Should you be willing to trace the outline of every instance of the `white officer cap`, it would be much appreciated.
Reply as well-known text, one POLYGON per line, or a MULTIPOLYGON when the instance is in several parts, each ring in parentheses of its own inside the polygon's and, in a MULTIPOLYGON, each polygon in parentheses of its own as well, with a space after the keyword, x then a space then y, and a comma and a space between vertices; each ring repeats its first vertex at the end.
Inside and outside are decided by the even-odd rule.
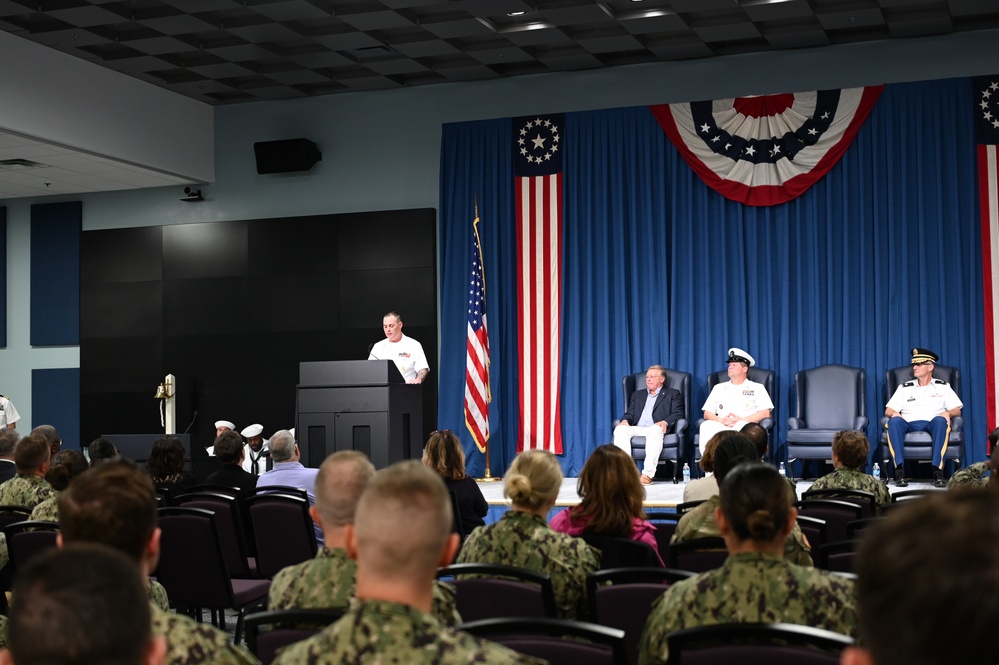
POLYGON ((728 357, 725 363, 737 362, 741 362, 746 364, 751 367, 755 365, 755 359, 747 352, 739 348, 733 347, 728 350, 728 357))
POLYGON ((219 420, 215 422, 215 428, 217 429, 221 427, 225 427, 231 430, 235 430, 235 424, 229 421, 225 420, 219 420))
POLYGON ((262 433, 263 429, 261 424, 251 424, 242 430, 241 433, 242 436, 248 438, 258 436, 262 433))

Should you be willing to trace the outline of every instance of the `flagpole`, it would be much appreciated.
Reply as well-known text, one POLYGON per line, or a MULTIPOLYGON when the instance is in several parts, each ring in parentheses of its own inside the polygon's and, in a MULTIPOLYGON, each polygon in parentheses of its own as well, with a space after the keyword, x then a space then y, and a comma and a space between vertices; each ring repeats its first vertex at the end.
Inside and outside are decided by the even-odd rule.
MULTIPOLYGON (((481 282, 482 300, 483 304, 482 317, 483 328, 485 324, 485 297, 486 289, 484 264, 478 227, 480 221, 478 210, 477 196, 474 196, 474 210, 473 233, 475 237, 475 251, 477 255, 478 275, 481 282)), ((485 456, 485 475, 481 478, 475 478, 476 482, 495 482, 502 479, 491 474, 488 421, 484 430, 480 447, 485 456)), ((485 402, 487 406, 491 401, 491 388, 487 371, 485 377, 485 402)), ((478 437, 471 427, 469 428, 478 445, 478 437)), ((488 367, 488 350, 486 363, 488 367)), ((488 419, 488 412, 486 412, 485 418, 488 419)), ((475 271, 473 268, 473 276, 475 271)))

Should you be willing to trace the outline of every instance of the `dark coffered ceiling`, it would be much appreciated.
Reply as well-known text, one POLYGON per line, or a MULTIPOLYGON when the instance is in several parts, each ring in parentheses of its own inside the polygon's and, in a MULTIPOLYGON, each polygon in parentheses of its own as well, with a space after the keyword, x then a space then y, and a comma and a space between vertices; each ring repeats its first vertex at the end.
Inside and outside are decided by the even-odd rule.
POLYGON ((609 0, 602 2, 575 0, 0 0, 0 29, 210 104, 227 104, 466 81, 753 52, 816 47, 849 42, 897 39, 999 27, 999 0, 609 0))

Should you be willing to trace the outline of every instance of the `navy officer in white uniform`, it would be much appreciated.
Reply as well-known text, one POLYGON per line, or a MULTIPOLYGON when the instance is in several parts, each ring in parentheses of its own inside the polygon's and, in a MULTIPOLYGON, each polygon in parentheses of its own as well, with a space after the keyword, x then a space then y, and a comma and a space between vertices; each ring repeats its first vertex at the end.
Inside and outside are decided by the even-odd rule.
POLYGON ((406 382, 412 384, 421 384, 429 372, 429 366, 422 345, 418 341, 403 334, 403 323, 399 314, 395 312, 389 312, 383 318, 383 331, 386 338, 374 344, 369 354, 368 360, 393 360, 406 382))
POLYGON ((704 420, 699 429, 699 445, 702 455, 707 444, 714 435, 722 431, 729 430, 739 431, 749 423, 757 423, 770 416, 774 405, 764 385, 747 379, 748 369, 756 364, 754 358, 746 351, 734 347, 729 349, 727 362, 727 373, 730 380, 716 384, 702 407, 704 420))
POLYGON ((932 464, 934 468, 934 486, 947 487, 943 475, 943 458, 948 445, 951 419, 960 415, 963 404, 947 382, 933 378, 933 370, 939 358, 937 354, 922 348, 913 348, 911 362, 915 378, 899 386, 886 405, 885 414, 889 419, 887 426, 889 450, 895 465, 895 481, 897 487, 904 487, 908 485, 904 470, 904 435, 910 431, 924 431, 929 433, 932 439, 932 464))

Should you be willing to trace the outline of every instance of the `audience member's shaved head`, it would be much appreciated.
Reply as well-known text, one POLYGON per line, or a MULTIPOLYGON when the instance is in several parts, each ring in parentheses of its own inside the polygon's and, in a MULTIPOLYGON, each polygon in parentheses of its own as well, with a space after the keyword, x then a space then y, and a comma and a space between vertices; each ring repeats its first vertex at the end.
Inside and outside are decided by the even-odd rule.
POLYGON ((368 483, 358 503, 355 524, 358 569, 369 575, 378 575, 384 579, 403 580, 425 577, 429 580, 438 566, 452 527, 450 498, 442 479, 434 472, 414 459, 395 464, 376 473, 368 483))
POLYGON ((20 437, 16 429, 4 427, 0 429, 0 457, 12 459, 15 447, 20 437))
POLYGON ((82 544, 40 553, 18 571, 13 590, 15 600, 12 605, 8 624, 10 657, 18 665, 137 665, 148 662, 153 641, 148 596, 137 566, 124 555, 105 546, 82 544))
MULTIPOLYGON (((858 610, 861 619, 860 643, 875 665, 938 665, 987 661, 994 645, 994 629, 999 618, 999 500, 994 492, 947 492, 913 501, 888 514, 864 538, 856 561, 858 610)), ((856 662, 848 658, 857 652, 845 653, 843 663, 856 662)))
POLYGON ((362 492, 370 479, 375 473, 375 467, 363 453, 356 451, 339 451, 329 456, 320 467, 315 484, 316 507, 325 527, 341 526, 353 523, 358 502, 362 492))
POLYGON ((15 467, 18 473, 30 474, 38 471, 43 464, 49 462, 51 454, 51 449, 48 441, 39 434, 31 434, 21 439, 16 445, 14 455, 15 467))
POLYGON ((125 554, 136 561, 140 560, 157 525, 157 507, 154 487, 151 478, 137 467, 121 462, 111 462, 94 467, 75 478, 66 490, 58 498, 60 523, 63 541, 67 544, 85 542, 104 544, 125 554))

